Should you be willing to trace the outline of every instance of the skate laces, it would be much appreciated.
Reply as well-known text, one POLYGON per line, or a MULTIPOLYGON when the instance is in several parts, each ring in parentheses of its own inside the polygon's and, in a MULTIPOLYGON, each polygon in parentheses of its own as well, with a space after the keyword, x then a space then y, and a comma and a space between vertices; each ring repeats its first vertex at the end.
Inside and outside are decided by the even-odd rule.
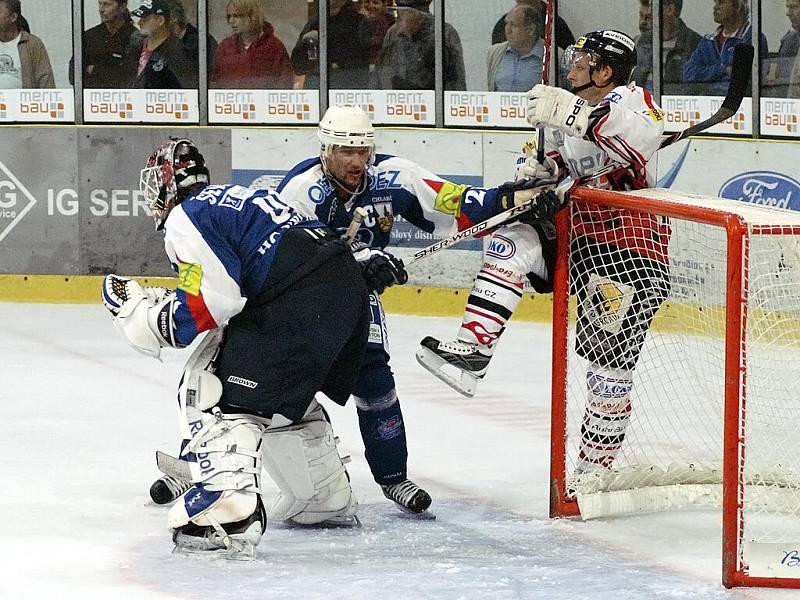
POLYGON ((464 342, 457 340, 451 341, 440 341, 438 346, 439 350, 454 354, 467 355, 478 353, 478 345, 474 343, 464 342))
POLYGON ((423 491, 417 485, 410 480, 407 479, 399 483, 381 486, 385 494, 388 496, 394 501, 407 506, 418 492, 423 491))
POLYGON ((174 499, 179 497, 193 485, 191 481, 175 478, 169 475, 165 475, 160 478, 163 483, 164 483, 171 493, 174 499))

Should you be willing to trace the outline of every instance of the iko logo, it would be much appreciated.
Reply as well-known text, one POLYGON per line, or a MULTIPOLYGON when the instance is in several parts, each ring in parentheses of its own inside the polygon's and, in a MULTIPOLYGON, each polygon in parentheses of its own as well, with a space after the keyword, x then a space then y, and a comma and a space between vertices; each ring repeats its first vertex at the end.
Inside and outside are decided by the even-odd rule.
POLYGON ((494 235, 486 252, 486 255, 502 259, 508 259, 515 255, 516 251, 516 244, 510 239, 500 235, 494 235))
POLYGON ((4 164, 0 161, 0 179, 4 176, 8 179, 0 180, 0 242, 4 239, 20 221, 36 204, 36 200, 28 190, 4 164))
POLYGON ((800 210, 800 183, 792 178, 777 172, 761 171, 744 173, 730 179, 723 184, 719 192, 719 196, 750 203, 795 210, 800 210))

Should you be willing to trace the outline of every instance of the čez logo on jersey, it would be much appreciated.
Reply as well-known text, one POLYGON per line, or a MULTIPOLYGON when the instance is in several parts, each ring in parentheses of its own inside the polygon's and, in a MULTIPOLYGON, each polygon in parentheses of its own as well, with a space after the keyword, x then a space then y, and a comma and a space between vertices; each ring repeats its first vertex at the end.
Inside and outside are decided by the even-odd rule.
POLYGON ((761 205, 796 210, 800 210, 800 183, 792 178, 779 173, 767 171, 745 172, 732 178, 722 185, 719 192, 720 197, 761 205))

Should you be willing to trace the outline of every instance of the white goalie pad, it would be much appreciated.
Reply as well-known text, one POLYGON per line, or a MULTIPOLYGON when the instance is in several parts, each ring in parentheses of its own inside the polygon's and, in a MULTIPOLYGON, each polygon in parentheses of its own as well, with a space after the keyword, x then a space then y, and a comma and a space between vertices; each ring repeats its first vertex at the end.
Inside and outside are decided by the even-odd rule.
POLYGON ((325 419, 322 409, 317 405, 300 423, 265 431, 263 459, 265 468, 278 487, 280 492, 270 512, 271 518, 303 525, 327 523, 336 524, 350 524, 354 522, 357 502, 350 485, 342 458, 338 454, 331 424, 325 419))

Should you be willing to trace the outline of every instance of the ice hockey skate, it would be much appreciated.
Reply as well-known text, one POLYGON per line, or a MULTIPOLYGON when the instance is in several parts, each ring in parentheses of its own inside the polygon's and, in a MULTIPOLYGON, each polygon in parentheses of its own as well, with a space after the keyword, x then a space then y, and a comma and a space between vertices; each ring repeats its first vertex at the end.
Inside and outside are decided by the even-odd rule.
POLYGON ((435 515, 427 512, 432 500, 429 494, 408 478, 398 483, 380 486, 385 497, 395 503, 405 514, 422 519, 435 519, 435 515))
POLYGON ((250 516, 237 522, 220 524, 216 526, 201 526, 190 522, 173 530, 173 540, 175 544, 174 553, 220 555, 229 560, 253 560, 255 556, 255 548, 266 529, 267 518, 261 498, 257 496, 256 510, 250 516))
POLYGON ((476 391, 478 381, 483 378, 488 368, 491 357, 481 352, 477 344, 459 341, 442 342, 431 336, 427 336, 422 341, 416 353, 417 362, 435 376, 466 397, 473 397, 476 391))

